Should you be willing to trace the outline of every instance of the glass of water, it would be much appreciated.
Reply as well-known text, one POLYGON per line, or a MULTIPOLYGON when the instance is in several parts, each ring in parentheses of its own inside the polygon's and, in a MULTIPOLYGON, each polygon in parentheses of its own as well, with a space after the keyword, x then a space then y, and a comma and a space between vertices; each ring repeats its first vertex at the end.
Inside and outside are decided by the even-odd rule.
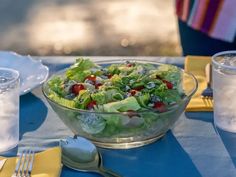
POLYGON ((0 68, 0 152, 6 151, 16 147, 19 141, 19 72, 15 70, 6 68, 0 68))
POLYGON ((226 131, 232 132, 236 132, 236 51, 224 51, 226 52, 221 52, 216 54, 212 56, 212 62, 213 68, 212 72, 213 80, 213 86, 214 108, 214 122, 216 126, 226 131))

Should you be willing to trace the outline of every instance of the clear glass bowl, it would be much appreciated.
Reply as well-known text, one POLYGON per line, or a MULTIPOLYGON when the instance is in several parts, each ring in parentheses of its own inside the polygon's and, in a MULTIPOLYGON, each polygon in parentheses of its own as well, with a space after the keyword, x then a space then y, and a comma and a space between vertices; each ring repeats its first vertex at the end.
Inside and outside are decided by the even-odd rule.
MULTIPOLYGON (((49 97, 49 88, 47 83, 53 77, 51 76, 43 86, 43 92, 49 103, 53 109, 59 117, 72 132, 76 135, 84 137, 90 140, 98 146, 106 148, 125 149, 142 146, 153 142, 165 135, 165 133, 169 130, 184 111, 193 94, 197 91, 197 82, 195 78, 192 74, 186 72, 180 68, 179 68, 182 74, 182 83, 184 92, 186 96, 183 97, 182 100, 170 107, 169 107, 167 111, 162 113, 152 110, 137 112, 132 113, 134 117, 130 118, 130 112, 115 113, 101 112, 97 112, 85 110, 69 108, 59 104, 50 98, 49 97), (110 126, 107 123, 104 129, 104 120, 108 121, 111 119, 115 119, 120 122, 121 125, 125 125, 118 128, 110 126), (99 130, 99 126, 102 130, 102 131, 97 132, 93 129, 99 130), (184 86, 188 85, 188 87, 184 86)), ((104 61, 96 62, 98 64, 104 66, 117 63, 122 63, 125 61, 117 61, 108 60, 104 61)), ((163 64, 144 60, 132 60, 139 63, 150 63, 157 66, 163 64)), ((64 75, 65 70, 64 70, 52 76, 57 75, 64 75)))

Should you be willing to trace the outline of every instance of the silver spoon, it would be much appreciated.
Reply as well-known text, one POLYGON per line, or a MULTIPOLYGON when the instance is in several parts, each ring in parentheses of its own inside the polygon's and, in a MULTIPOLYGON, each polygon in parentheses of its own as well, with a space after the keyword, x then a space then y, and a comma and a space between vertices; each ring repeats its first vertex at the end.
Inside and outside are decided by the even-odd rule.
POLYGON ((62 153, 62 163, 66 166, 70 168, 78 171, 91 172, 95 172, 100 174, 105 177, 121 177, 121 176, 115 173, 110 170, 104 168, 101 154, 98 151, 96 147, 93 143, 86 139, 81 137, 78 137, 74 138, 68 137, 65 141, 61 141, 62 153))

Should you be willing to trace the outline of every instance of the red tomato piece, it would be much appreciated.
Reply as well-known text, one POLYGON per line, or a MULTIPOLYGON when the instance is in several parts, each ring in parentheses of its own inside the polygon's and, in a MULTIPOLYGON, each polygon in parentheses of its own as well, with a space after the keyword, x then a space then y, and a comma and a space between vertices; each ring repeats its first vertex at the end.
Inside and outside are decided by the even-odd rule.
POLYGON ((157 109, 159 112, 165 112, 166 110, 166 106, 163 102, 159 101, 157 102, 155 102, 153 108, 157 109))
POLYGON ((145 88, 143 87, 145 86, 137 86, 139 87, 135 87, 134 90, 140 91, 145 88))
POLYGON ((134 65, 132 63, 128 63, 127 66, 128 67, 132 67, 134 65))
POLYGON ((166 80, 163 80, 163 81, 166 85, 168 89, 173 89, 173 84, 170 82, 166 80))
POLYGON ((87 79, 94 82, 96 81, 96 76, 95 75, 91 75, 85 78, 87 79))
POLYGON ((96 84, 95 85, 96 90, 97 89, 101 86, 102 86, 102 83, 98 83, 96 84))
POLYGON ((73 86, 72 84, 71 91, 71 92, 75 94, 76 95, 78 95, 81 90, 85 90, 85 87, 81 84, 74 84, 73 86))
POLYGON ((129 93, 132 95, 130 96, 134 96, 137 92, 137 90, 132 89, 132 91, 131 89, 129 93))
POLYGON ((109 79, 114 75, 111 74, 107 74, 107 76, 109 79))
POLYGON ((97 104, 96 101, 92 101, 88 103, 87 108, 88 109, 93 109, 96 104, 97 104))

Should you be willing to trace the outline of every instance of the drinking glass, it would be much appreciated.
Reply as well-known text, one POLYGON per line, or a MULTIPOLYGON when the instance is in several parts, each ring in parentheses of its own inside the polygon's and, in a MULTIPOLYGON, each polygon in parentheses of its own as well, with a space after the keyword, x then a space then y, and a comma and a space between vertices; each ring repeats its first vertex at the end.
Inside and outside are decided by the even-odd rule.
POLYGON ((19 139, 19 72, 15 70, 7 68, 0 68, 0 152, 6 151, 11 149, 17 146, 19 139))
POLYGON ((232 132, 236 132, 236 51, 223 51, 225 52, 216 53, 216 54, 212 56, 212 62, 213 68, 212 72, 213 80, 213 87, 214 109, 214 122, 216 126, 226 131, 232 132))

